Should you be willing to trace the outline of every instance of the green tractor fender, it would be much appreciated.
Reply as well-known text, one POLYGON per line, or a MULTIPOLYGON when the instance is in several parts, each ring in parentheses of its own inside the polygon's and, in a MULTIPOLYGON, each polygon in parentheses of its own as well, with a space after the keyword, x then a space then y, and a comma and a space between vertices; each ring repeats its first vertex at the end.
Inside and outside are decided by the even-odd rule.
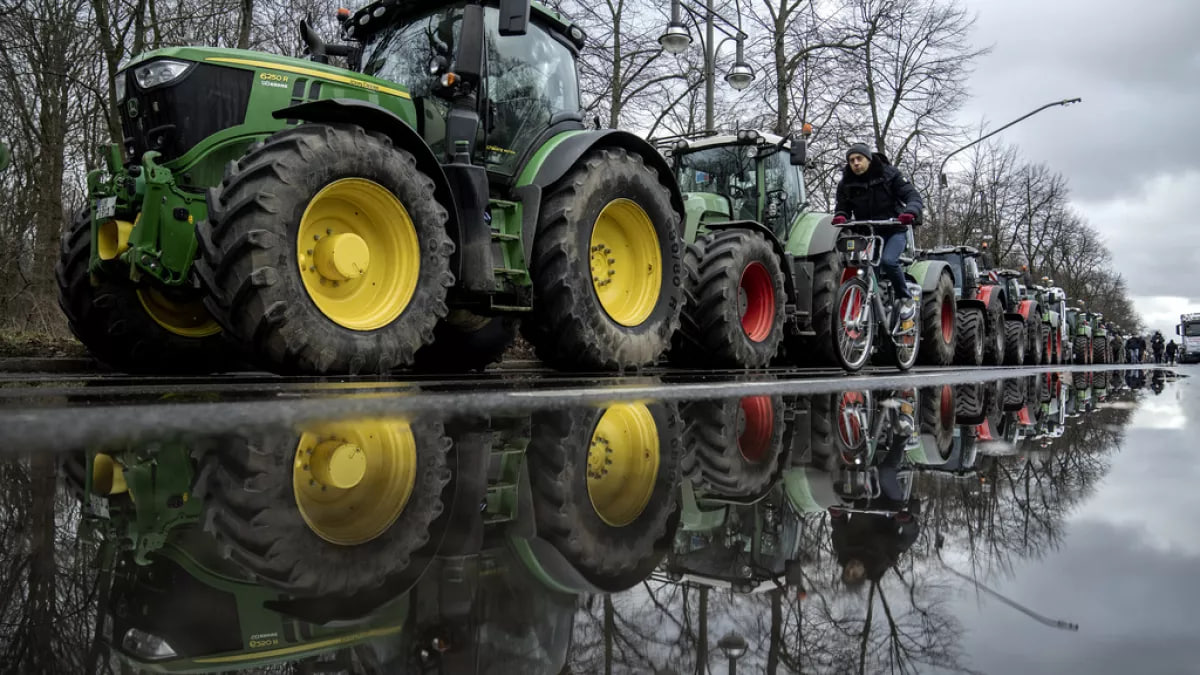
POLYGON ((277 119, 292 119, 316 123, 331 123, 351 120, 367 129, 388 134, 395 146, 413 154, 418 168, 435 182, 435 198, 448 210, 447 232, 456 246, 451 258, 451 269, 457 278, 462 278, 460 260, 463 237, 463 219, 451 189, 450 182, 437 157, 418 132, 396 114, 377 104, 366 101, 350 99, 326 99, 296 105, 274 111, 272 115, 277 119))
POLYGON ((533 250, 543 191, 553 185, 565 175, 589 152, 600 147, 619 148, 638 155, 659 174, 660 180, 670 193, 672 206, 679 216, 677 227, 682 238, 685 219, 684 201, 671 167, 649 142, 629 132, 611 129, 607 130, 576 130, 563 132, 552 137, 533 154, 519 173, 513 191, 522 204, 523 247, 526 261, 532 259, 533 250))
POLYGON ((791 226, 787 240, 787 252, 797 257, 804 258, 827 253, 834 251, 838 234, 838 229, 832 225, 833 214, 814 212, 808 212, 799 217, 791 226))
POLYGON ((920 285, 923 293, 934 291, 942 275, 949 275, 953 281, 953 274, 948 264, 940 260, 926 260, 918 261, 906 267, 906 272, 916 283, 920 285))

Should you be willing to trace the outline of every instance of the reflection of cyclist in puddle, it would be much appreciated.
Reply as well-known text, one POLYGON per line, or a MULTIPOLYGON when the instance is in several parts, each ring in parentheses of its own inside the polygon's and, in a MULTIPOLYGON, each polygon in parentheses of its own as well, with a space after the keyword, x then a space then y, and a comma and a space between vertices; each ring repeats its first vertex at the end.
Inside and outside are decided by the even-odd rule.
POLYGON ((878 471, 880 495, 869 500, 865 508, 851 510, 831 509, 832 545, 842 572, 842 580, 849 587, 857 587, 867 580, 878 582, 882 577, 914 543, 919 533, 919 502, 908 495, 902 473, 907 443, 914 433, 915 423, 912 403, 892 399, 899 407, 894 425, 885 443, 886 454, 876 467, 878 471))

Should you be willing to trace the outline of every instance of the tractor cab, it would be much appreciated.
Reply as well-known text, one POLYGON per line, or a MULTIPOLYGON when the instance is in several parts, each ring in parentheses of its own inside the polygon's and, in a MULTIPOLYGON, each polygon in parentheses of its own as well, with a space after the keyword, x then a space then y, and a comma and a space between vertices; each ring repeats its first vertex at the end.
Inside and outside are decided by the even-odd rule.
POLYGON ((396 4, 376 1, 362 8, 342 24, 345 36, 361 44, 352 57, 352 66, 364 74, 406 85, 417 110, 417 130, 435 153, 450 160, 456 148, 447 145, 447 137, 469 141, 473 157, 495 175, 512 177, 551 127, 583 127, 576 62, 584 37, 582 30, 539 4, 524 3, 527 17, 523 22, 507 15, 500 6, 482 7, 482 25, 474 25, 465 4, 432 7, 425 3, 396 4), (482 112, 477 132, 473 123, 467 134, 455 128, 466 121, 460 111, 473 108, 482 112), (470 85, 478 85, 478 93, 467 93, 470 85))
POLYGON ((947 263, 953 275, 956 298, 972 297, 974 289, 978 288, 981 282, 979 261, 980 253, 977 248, 963 245, 957 246, 943 246, 923 251, 920 255, 920 259, 940 260, 947 263))
POLYGON ((688 237, 702 225, 736 221, 760 222, 782 240, 787 238, 789 226, 807 205, 804 181, 801 173, 802 153, 794 153, 792 139, 753 130, 741 130, 734 133, 661 139, 656 142, 661 151, 673 162, 680 188, 684 195, 688 237))

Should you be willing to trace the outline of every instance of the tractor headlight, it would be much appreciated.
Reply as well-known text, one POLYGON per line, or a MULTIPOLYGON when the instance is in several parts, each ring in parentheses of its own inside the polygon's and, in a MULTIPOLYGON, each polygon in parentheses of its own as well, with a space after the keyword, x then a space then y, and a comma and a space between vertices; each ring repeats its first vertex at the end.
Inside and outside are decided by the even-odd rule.
POLYGON ((188 63, 170 60, 157 60, 138 67, 133 71, 139 87, 146 89, 169 83, 181 77, 190 67, 188 63))
POLYGON ((162 638, 145 632, 135 628, 131 628, 126 633, 123 639, 123 647, 130 652, 144 659, 153 660, 171 658, 177 655, 174 649, 162 638))

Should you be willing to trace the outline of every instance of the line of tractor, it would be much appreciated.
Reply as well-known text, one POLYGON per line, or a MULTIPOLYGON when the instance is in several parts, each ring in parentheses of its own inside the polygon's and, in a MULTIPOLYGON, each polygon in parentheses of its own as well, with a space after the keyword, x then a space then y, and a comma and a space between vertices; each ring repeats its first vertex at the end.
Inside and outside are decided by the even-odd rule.
POLYGON ((873 359, 898 365, 1106 363, 1120 359, 1116 330, 1099 315, 1071 306, 1060 288, 1023 283, 1016 271, 980 269, 978 251, 966 246, 907 252, 906 274, 921 303, 917 329, 901 340, 883 325, 886 314, 871 269, 878 259, 877 238, 847 234, 809 205, 804 182, 809 125, 783 136, 752 130, 647 140, 629 131, 594 128, 581 113, 577 63, 585 38, 580 28, 554 10, 524 0, 453 5, 381 1, 340 17, 342 43, 328 44, 302 21, 308 59, 234 49, 174 46, 137 55, 114 76, 123 137, 87 180, 88 202, 65 228, 56 273, 61 307, 74 334, 96 358, 123 372, 219 372, 249 365, 279 374, 357 374, 409 369, 442 372, 478 370, 497 362, 520 333, 543 362, 557 369, 623 371, 666 363, 682 367, 761 368, 781 364, 862 367, 873 359))

